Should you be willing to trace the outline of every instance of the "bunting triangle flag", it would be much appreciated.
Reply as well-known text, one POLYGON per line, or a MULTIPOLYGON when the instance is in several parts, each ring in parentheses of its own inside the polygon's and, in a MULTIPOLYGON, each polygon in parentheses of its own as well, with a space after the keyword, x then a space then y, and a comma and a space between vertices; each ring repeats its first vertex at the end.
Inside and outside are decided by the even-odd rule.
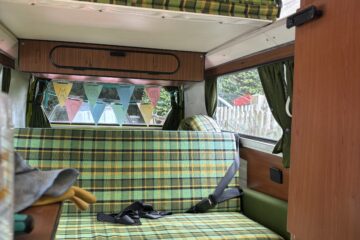
POLYGON ((161 88, 159 87, 148 87, 150 88, 146 88, 145 91, 153 106, 156 107, 159 97, 160 99, 160 94, 161 88))
POLYGON ((59 102, 60 106, 64 106, 65 104, 65 102, 72 88, 73 84, 74 83, 66 82, 53 82, 53 86, 57 97, 59 102))
POLYGON ((126 118, 126 113, 123 107, 123 105, 119 104, 112 104, 111 106, 114 112, 117 119, 119 125, 122 125, 124 122, 126 118))
POLYGON ((152 104, 148 103, 138 103, 138 106, 145 122, 147 126, 149 125, 152 119, 152 113, 154 109, 154 106, 152 104))
POLYGON ((94 107, 91 107, 90 105, 90 110, 95 123, 97 125, 99 121, 102 114, 103 113, 106 106, 106 104, 104 103, 95 103, 94 107))
POLYGON ((81 99, 67 99, 65 103, 67 113, 68 117, 68 118, 70 122, 71 123, 79 110, 83 102, 83 100, 81 99))
POLYGON ((90 105, 90 107, 94 107, 99 96, 103 87, 101 84, 85 83, 84 86, 84 90, 90 105))
POLYGON ((119 85, 115 87, 118 93, 118 95, 120 99, 120 104, 122 104, 124 110, 126 113, 130 102, 131 97, 133 93, 135 86, 131 85, 119 85))

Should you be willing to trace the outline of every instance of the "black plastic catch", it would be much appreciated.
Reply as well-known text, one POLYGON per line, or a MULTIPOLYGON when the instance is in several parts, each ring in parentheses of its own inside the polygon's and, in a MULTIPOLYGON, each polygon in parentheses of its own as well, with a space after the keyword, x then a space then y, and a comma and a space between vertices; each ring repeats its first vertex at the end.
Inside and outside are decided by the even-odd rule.
POLYGON ((298 12, 288 17, 287 20, 286 26, 288 29, 293 27, 302 25, 308 22, 318 18, 322 16, 322 11, 317 9, 315 6, 311 6, 298 12))
POLYGON ((204 199, 203 199, 195 205, 190 208, 187 212, 188 213, 204 213, 208 211, 209 209, 214 208, 216 204, 215 204, 208 198, 204 199))

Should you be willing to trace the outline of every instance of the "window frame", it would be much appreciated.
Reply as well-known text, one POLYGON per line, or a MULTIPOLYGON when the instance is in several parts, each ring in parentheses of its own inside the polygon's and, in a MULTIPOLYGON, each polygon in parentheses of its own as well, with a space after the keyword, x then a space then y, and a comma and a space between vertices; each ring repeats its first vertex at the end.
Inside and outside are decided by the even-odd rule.
MULTIPOLYGON (((251 135, 239 132, 234 132, 226 129, 222 129, 222 131, 231 132, 237 134, 238 134, 239 137, 247 139, 252 140, 263 143, 276 145, 275 144, 278 142, 279 139, 273 139, 259 136, 251 135)), ((241 73, 248 71, 255 70, 257 71, 257 68, 262 65, 254 67, 240 70, 235 72, 230 73, 221 75, 217 77, 217 81, 219 81, 219 78, 223 76, 234 74, 241 73)), ((277 125, 281 128, 274 117, 275 116, 272 116, 273 120, 277 123, 277 125)), ((217 90, 217 96, 219 99, 219 87, 217 90)), ((266 64, 272 64, 273 62, 269 63, 266 64)), ((219 105, 219 100, 218 103, 219 105)))
MULTIPOLYGON (((220 65, 215 67, 210 68, 205 71, 205 75, 207 78, 214 77, 218 78, 225 75, 257 68, 264 65, 270 64, 288 59, 294 58, 295 47, 294 42, 290 42, 276 47, 264 50, 252 55, 242 57, 237 59, 220 65)), ((263 143, 275 145, 279 140, 276 140, 260 137, 239 133, 234 133, 237 134, 242 138, 257 141, 263 143)), ((222 130, 226 132, 230 132, 232 131, 222 130)))
MULTIPOLYGON (((98 122, 97 124, 94 122, 80 122, 60 121, 62 120, 56 121, 51 121, 46 114, 46 116, 48 119, 51 126, 52 127, 58 127, 60 126, 65 128, 68 127, 73 127, 75 128, 76 126, 81 127, 97 128, 99 126, 100 128, 104 127, 117 128, 141 128, 148 129, 155 128, 159 129, 162 128, 165 121, 172 108, 171 104, 171 100, 169 103, 169 109, 166 114, 164 122, 162 124, 151 124, 147 125, 146 123, 132 124, 127 123, 119 125, 120 124, 114 123, 108 123, 98 122)), ((131 84, 137 87, 143 87, 144 89, 144 95, 145 93, 145 88, 149 86, 147 85, 143 85, 131 84)), ((167 92, 163 86, 148 85, 151 87, 160 87, 161 91, 165 91, 167 92)), ((76 81, 64 79, 65 81, 81 83, 83 84, 86 82, 82 81, 76 81)), ((45 98, 44 98, 41 104, 41 106, 45 114, 45 110, 43 106, 43 102, 45 98)), ((54 106, 54 108, 50 111, 53 112, 58 106, 58 104, 54 106)), ((50 81, 60 81, 57 79, 53 79, 50 81)), ((100 84, 106 84, 108 83, 97 82, 100 84)), ((140 110, 139 111, 140 115, 138 116, 142 117, 140 110)), ((69 99, 70 97, 70 93, 68 97, 69 99)), ((155 110, 156 106, 155 106, 153 111, 155 110)), ((111 85, 115 85, 117 84, 113 84, 111 85)), ((124 84, 120 84, 118 85, 122 85, 124 84)), ((50 117, 52 114, 51 112, 50 117)))

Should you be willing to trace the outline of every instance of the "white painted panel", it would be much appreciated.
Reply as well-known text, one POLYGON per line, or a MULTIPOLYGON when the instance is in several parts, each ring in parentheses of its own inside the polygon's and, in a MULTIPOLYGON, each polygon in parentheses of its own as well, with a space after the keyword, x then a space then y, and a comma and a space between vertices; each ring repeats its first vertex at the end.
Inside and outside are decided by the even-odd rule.
POLYGON ((17 38, 2 25, 0 20, 0 50, 4 52, 10 56, 14 58, 18 57, 17 56, 17 38))
POLYGON ((240 36, 240 37, 229 42, 207 53, 206 57, 205 66, 206 69, 216 66, 247 56, 251 55, 255 53, 287 43, 295 41, 295 33, 294 29, 288 29, 285 27, 286 19, 283 19, 256 31, 249 34, 240 36))
POLYGON ((184 100, 185 104, 185 117, 189 117, 198 114, 202 114, 207 115, 207 113, 205 103, 205 92, 204 87, 205 81, 203 81, 191 85, 185 86, 184 92, 185 98, 184 100))
POLYGON ((92 43, 151 48, 206 52, 232 39, 255 30, 269 23, 269 21, 222 16, 151 9, 130 7, 115 5, 63 0, 50 1, 40 0, 35 1, 21 0, 0 0, 0 22, 13 32, 19 38, 66 41, 92 43), (35 3, 34 6, 28 3, 35 3))
POLYGON ((213 53, 209 53, 206 57, 206 62, 205 69, 209 68, 231 61, 240 58, 240 57, 250 55, 256 52, 271 48, 276 46, 276 44, 264 34, 261 33, 255 37, 250 38, 222 49, 220 51, 213 53))
POLYGON ((283 4, 281 11, 280 19, 281 17, 281 19, 293 14, 293 12, 294 14, 299 7, 300 9, 300 0, 282 0, 282 4, 283 4))
POLYGON ((290 29, 287 29, 285 25, 286 24, 284 24, 270 30, 264 33, 267 37, 269 40, 273 41, 273 42, 275 46, 284 44, 295 40, 295 27, 290 29))
POLYGON ((30 74, 24 73, 15 70, 11 70, 11 80, 9 92, 9 95, 12 106, 12 111, 13 115, 12 116, 14 127, 17 128, 25 127, 26 105, 29 80, 30 74))

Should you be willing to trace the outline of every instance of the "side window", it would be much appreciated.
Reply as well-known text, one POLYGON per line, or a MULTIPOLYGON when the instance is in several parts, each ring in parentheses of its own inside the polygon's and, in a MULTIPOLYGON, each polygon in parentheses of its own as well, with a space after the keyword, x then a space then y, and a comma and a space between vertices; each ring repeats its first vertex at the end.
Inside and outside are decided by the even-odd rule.
MULTIPOLYGON (((84 82, 72 82, 71 90, 66 100, 73 100, 79 104, 76 109, 76 112, 70 112, 68 108, 72 106, 61 106, 60 104, 54 88, 54 82, 62 82, 53 80, 49 83, 44 95, 42 103, 42 107, 51 124, 59 124, 88 125, 95 125, 94 115, 91 111, 89 102, 84 89, 84 82)), ((151 87, 154 88, 160 88, 160 97, 158 98, 155 106, 146 109, 141 108, 141 104, 153 105, 145 90, 147 86, 136 85, 130 97, 127 110, 122 121, 122 125, 131 126, 143 126, 147 125, 156 126, 162 126, 171 108, 170 94, 161 87, 151 87)), ((95 103, 98 103, 106 105, 99 115, 98 125, 119 125, 119 120, 113 107, 116 104, 120 104, 120 97, 116 89, 118 85, 114 84, 103 84, 100 94, 95 103)))
POLYGON ((218 79, 218 104, 215 117, 219 125, 225 130, 236 132, 244 135, 272 140, 279 140, 282 134, 282 130, 274 118, 268 105, 260 80, 257 69, 252 69, 220 76, 218 79))

